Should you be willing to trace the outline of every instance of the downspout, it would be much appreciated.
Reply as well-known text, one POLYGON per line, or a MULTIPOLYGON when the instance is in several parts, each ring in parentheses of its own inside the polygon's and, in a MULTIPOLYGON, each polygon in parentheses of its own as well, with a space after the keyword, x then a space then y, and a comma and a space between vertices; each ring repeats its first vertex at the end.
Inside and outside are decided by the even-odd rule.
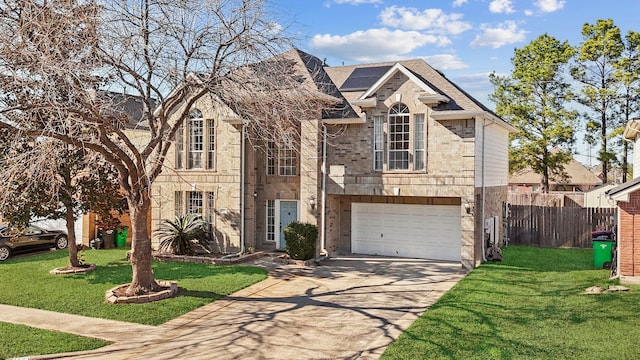
POLYGON ((326 229, 325 225, 326 219, 325 215, 326 205, 326 166, 327 132, 326 125, 322 123, 323 140, 322 151, 322 159, 321 170, 322 174, 321 197, 321 244, 320 255, 328 257, 329 255, 326 249, 326 229))
POLYGON ((246 153, 245 148, 246 126, 244 120, 242 124, 241 137, 241 178, 240 191, 241 195, 240 200, 241 225, 240 226, 241 231, 240 234, 240 250, 239 255, 244 254, 245 250, 245 185, 245 159, 246 153))

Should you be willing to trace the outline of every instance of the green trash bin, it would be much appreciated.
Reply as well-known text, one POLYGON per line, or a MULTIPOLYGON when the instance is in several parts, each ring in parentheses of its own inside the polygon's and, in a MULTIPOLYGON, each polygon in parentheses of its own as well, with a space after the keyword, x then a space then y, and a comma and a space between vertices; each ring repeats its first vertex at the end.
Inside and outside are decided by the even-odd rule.
POLYGON ((601 269, 604 268, 610 268, 612 259, 612 253, 615 240, 601 239, 592 239, 594 255, 594 267, 601 269))
POLYGON ((115 243, 116 247, 125 247, 127 242, 128 228, 129 227, 120 227, 122 228, 117 228, 115 234, 115 243))

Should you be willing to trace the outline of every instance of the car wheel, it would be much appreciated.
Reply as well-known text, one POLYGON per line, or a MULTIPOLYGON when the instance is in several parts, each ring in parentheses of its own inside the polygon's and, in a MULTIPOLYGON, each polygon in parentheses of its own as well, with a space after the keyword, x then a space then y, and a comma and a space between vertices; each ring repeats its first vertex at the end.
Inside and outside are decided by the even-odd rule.
POLYGON ((11 251, 9 247, 4 245, 2 246, 0 246, 0 261, 3 261, 9 258, 11 251))
POLYGON ((63 235, 56 238, 56 248, 59 249, 63 249, 67 247, 68 245, 68 237, 63 235))

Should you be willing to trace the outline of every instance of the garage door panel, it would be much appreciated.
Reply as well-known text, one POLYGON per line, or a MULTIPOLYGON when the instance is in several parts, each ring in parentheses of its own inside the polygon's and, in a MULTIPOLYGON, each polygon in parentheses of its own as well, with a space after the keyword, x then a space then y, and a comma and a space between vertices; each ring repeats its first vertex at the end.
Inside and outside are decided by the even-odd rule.
POLYGON ((461 257, 461 229, 460 210, 458 206, 420 205, 353 203, 352 208, 352 252, 358 253, 423 258, 459 261, 461 257))

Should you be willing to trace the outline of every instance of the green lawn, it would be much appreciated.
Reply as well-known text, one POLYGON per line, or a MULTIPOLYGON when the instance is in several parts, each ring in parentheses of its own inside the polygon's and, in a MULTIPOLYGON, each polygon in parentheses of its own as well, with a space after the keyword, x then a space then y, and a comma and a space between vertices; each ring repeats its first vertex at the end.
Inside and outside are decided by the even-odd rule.
POLYGON ((0 322, 0 359, 19 357, 23 357, 35 354, 52 354, 66 352, 71 352, 89 350, 102 347, 110 343, 101 340, 83 337, 65 333, 38 329, 26 326, 0 322))
POLYGON ((580 295, 586 288, 596 285, 606 287, 611 284, 608 270, 593 270, 591 250, 533 248, 512 246, 504 249, 503 263, 485 263, 473 271, 448 292, 386 350, 383 359, 632 359, 640 357, 637 342, 640 337, 640 287, 630 286, 632 291, 591 295, 580 295))
POLYGON ((68 265, 67 251, 59 251, 26 258, 10 259, 0 264, 0 303, 67 313, 153 325, 158 325, 262 280, 267 277, 266 270, 249 266, 217 266, 202 264, 170 262, 154 262, 153 269, 156 279, 176 280, 180 289, 178 296, 157 302, 127 305, 123 304, 111 305, 105 303, 105 291, 111 288, 131 281, 131 266, 125 259, 127 249, 112 249, 108 250, 85 250, 85 262, 97 264, 97 269, 90 273, 70 275, 52 275, 47 272, 54 268, 68 265))
MULTIPOLYGON (((0 264, 0 303, 116 320, 152 325, 158 325, 262 280, 268 276, 264 269, 248 266, 216 266, 190 263, 154 262, 153 267, 155 278, 177 281, 180 290, 177 297, 146 304, 123 304, 111 305, 105 303, 105 291, 115 286, 131 282, 131 266, 125 259, 127 248, 106 250, 86 250, 83 255, 86 262, 97 264, 97 269, 91 273, 70 275, 52 275, 48 273, 51 269, 68 265, 68 255, 66 251, 58 251, 30 257, 10 259, 0 264)), ((94 349, 106 345, 103 341, 67 334, 0 322, 0 359, 35 354, 45 354, 94 349)))

